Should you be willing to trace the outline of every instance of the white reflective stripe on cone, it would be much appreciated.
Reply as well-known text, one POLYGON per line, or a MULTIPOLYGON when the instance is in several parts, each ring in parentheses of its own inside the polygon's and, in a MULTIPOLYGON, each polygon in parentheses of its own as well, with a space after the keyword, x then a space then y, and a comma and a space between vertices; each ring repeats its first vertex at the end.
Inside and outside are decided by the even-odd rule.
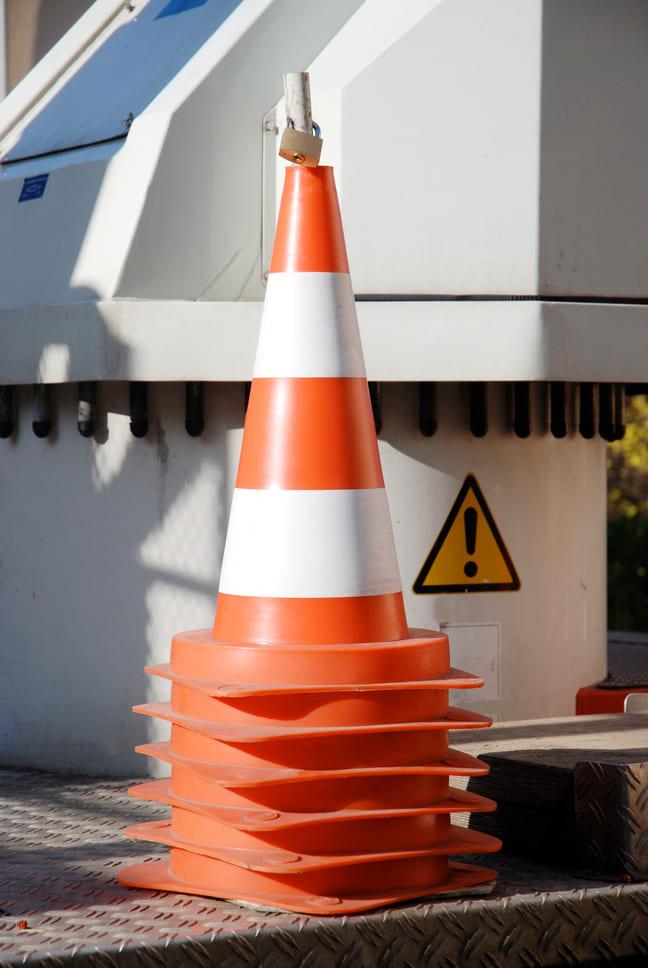
POLYGON ((360 340, 354 299, 350 276, 346 273, 291 272, 269 274, 253 377, 365 377, 364 360, 360 340))
POLYGON ((233 497, 219 590, 226 594, 261 597, 299 597, 312 598, 366 596, 400 592, 401 585, 385 488, 349 490, 268 490, 236 489, 233 497))

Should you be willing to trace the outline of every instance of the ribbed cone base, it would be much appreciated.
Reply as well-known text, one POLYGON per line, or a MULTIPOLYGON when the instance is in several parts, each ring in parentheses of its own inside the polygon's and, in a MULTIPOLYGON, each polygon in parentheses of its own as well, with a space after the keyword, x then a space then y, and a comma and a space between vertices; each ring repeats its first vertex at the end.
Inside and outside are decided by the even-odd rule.
POLYGON ((148 890, 158 890, 210 897, 253 905, 266 910, 281 910, 314 915, 331 915, 352 914, 428 896, 480 893, 477 889, 494 883, 497 874, 491 869, 451 861, 447 866, 447 875, 441 883, 421 888, 404 888, 381 894, 379 891, 356 894, 345 892, 345 897, 325 896, 309 893, 307 884, 302 884, 302 878, 296 877, 292 881, 264 876, 222 863, 217 886, 213 883, 191 883, 183 880, 172 873, 169 859, 131 866, 119 872, 119 880, 123 885, 148 890))
POLYGON ((450 668, 447 637, 438 633, 411 630, 408 638, 394 642, 321 645, 254 645, 217 641, 210 630, 175 636, 171 664, 146 670, 172 681, 171 702, 138 707, 136 711, 172 722, 171 742, 147 745, 139 750, 171 763, 171 779, 140 784, 130 794, 171 805, 171 820, 137 825, 126 830, 129 836, 170 846, 170 860, 123 869, 119 880, 127 885, 234 899, 268 907, 320 914, 350 913, 434 893, 457 892, 494 879, 492 871, 449 863, 448 856, 494 852, 501 846, 495 838, 451 825, 452 813, 494 810, 493 801, 449 787, 449 776, 487 773, 487 767, 473 758, 448 749, 448 730, 488 726, 489 719, 448 706, 448 690, 481 686, 481 679, 450 668))

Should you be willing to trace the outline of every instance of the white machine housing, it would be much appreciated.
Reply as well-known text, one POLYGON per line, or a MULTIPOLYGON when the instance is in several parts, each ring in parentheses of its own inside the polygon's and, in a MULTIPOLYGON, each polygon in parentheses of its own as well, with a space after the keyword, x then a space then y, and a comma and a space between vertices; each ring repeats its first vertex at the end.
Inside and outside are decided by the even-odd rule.
POLYGON ((99 0, 0 106, 0 385, 58 384, 56 434, 43 441, 30 434, 28 393, 21 391, 16 435, 0 444, 0 503, 5 524, 0 623, 9 654, 0 690, 0 759, 6 763, 105 772, 145 769, 130 750, 157 727, 130 715, 130 705, 161 694, 140 672, 145 664, 166 661, 172 633, 210 624, 244 414, 243 382, 250 378, 283 164, 276 155, 282 72, 309 68, 316 116, 325 137, 323 161, 335 167, 370 380, 383 382, 381 447, 410 625, 448 628, 455 663, 487 676, 486 689, 467 698, 470 707, 506 719, 569 714, 578 688, 605 675, 605 445, 577 435, 578 382, 643 382, 648 351, 648 219, 643 217, 648 140, 643 108, 648 96, 648 11, 642 0, 490 0, 330 0, 326 4, 289 0, 99 0), (476 475, 522 580, 519 592, 416 596, 410 589, 468 472, 476 475), (533 383, 533 434, 524 441, 511 432, 505 386, 512 381, 533 383), (74 382, 99 381, 100 427, 91 442, 76 433, 74 382), (128 430, 127 381, 150 382, 151 433, 137 442, 128 430), (206 381, 206 432, 195 441, 184 430, 182 381, 206 381), (547 432, 545 382, 568 382, 569 434, 560 441, 547 432), (488 382, 489 433, 478 440, 467 429, 465 382, 488 382), (421 437, 416 416, 419 381, 438 383, 439 433, 421 437), (19 202, 27 178, 48 174, 43 196, 19 202))

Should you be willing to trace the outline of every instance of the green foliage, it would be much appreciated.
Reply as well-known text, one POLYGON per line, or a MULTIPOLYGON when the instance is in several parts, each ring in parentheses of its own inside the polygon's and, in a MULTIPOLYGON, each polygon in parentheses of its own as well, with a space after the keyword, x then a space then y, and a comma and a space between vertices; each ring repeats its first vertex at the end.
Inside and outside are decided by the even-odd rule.
POLYGON ((633 516, 619 516, 608 521, 608 627, 616 630, 648 631, 648 513, 638 513, 633 516))
POLYGON ((644 396, 629 398, 627 410, 627 429, 624 439, 608 445, 608 514, 611 519, 622 517, 631 518, 639 514, 648 514, 648 398, 644 396))
POLYGON ((648 397, 635 397, 628 400, 627 431, 624 439, 608 446, 608 628, 625 630, 648 631, 648 397))

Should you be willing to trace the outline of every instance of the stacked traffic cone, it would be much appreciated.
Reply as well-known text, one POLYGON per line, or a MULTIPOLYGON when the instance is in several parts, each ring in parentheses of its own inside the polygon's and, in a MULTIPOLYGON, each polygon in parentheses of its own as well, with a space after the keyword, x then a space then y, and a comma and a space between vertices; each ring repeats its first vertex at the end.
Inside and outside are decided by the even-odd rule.
POLYGON ((132 795, 171 804, 171 819, 129 827, 128 835, 170 846, 169 859, 132 866, 119 873, 122 884, 241 900, 267 907, 320 914, 353 912, 440 892, 461 891, 494 879, 493 871, 448 861, 449 856, 497 851, 497 839, 449 823, 453 812, 494 810, 493 801, 449 787, 450 775, 483 775, 488 769, 475 758, 448 749, 448 730, 489 726, 488 718, 448 707, 448 690, 481 686, 483 680, 450 668, 446 635, 407 628, 398 568, 369 397, 332 169, 294 167, 287 171, 223 563, 214 629, 175 635, 170 664, 146 670, 172 681, 171 702, 137 707, 136 711, 171 722, 171 742, 143 745, 139 750, 171 764, 171 778, 140 784, 132 795))

